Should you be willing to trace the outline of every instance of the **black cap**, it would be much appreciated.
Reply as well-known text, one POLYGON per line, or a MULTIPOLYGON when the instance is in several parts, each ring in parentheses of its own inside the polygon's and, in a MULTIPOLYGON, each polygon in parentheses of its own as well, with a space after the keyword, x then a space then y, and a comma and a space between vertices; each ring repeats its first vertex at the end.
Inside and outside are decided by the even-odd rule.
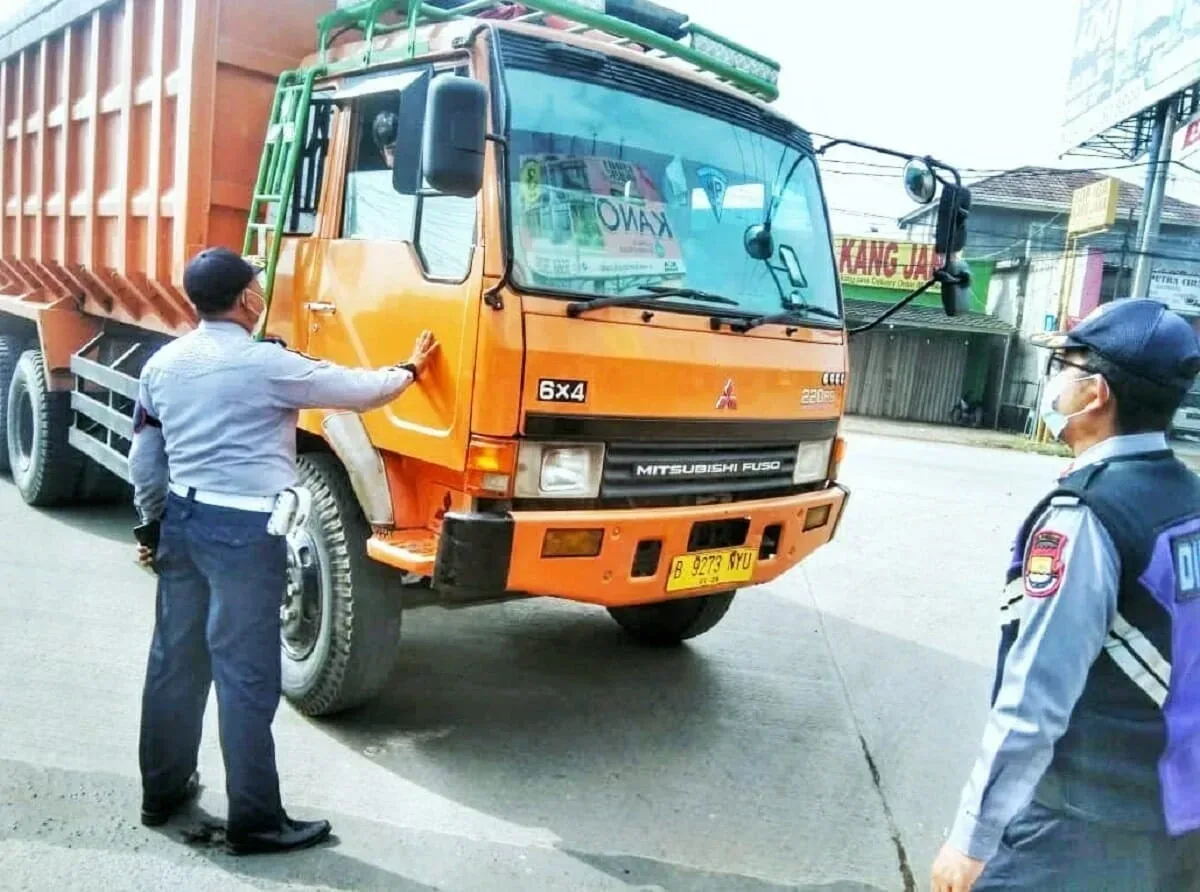
POLYGON ((188 297, 202 315, 221 314, 232 308, 238 297, 250 284, 260 271, 257 265, 228 248, 218 247, 204 250, 190 261, 185 270, 183 284, 188 297))
POLYGON ((1175 390, 1187 391, 1200 370, 1200 340, 1189 322, 1159 302, 1147 299, 1119 299, 1100 306, 1070 331, 1034 334, 1031 339, 1034 344, 1056 350, 1087 349, 1122 370, 1150 382, 1175 390))

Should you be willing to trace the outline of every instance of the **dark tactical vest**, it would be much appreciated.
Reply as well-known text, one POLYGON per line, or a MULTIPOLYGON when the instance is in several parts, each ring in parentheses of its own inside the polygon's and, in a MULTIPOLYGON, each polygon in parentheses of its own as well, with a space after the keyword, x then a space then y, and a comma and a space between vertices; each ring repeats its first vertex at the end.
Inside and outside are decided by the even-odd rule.
POLYGON ((1167 450, 1117 457, 1082 468, 1061 479, 1058 487, 1035 508, 1019 529, 1007 577, 1005 618, 992 700, 994 704, 1008 653, 1017 635, 1023 564, 1030 552, 1030 531, 1055 499, 1077 500, 1093 511, 1115 544, 1119 559, 1118 617, 1088 675, 1085 687, 1034 797, 1040 804, 1093 821, 1176 835, 1200 828, 1200 479, 1167 450))

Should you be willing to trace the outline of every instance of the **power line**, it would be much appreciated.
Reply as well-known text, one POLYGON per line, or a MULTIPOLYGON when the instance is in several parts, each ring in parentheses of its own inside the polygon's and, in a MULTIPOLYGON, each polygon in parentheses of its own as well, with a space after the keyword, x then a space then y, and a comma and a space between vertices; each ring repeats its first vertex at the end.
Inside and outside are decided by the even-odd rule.
MULTIPOLYGON (((1151 162, 1147 160, 1103 167, 1055 168, 1044 167, 985 168, 961 167, 957 168, 960 174, 993 176, 1005 174, 1013 174, 1023 179, 1050 178, 1067 174, 1093 173, 1102 174, 1111 171, 1143 168, 1148 166, 1151 162)), ((849 165, 883 171, 903 172, 905 165, 864 161, 848 159, 828 159, 822 158, 819 163, 823 170, 829 165, 849 165)))
MULTIPOLYGON (((1012 249, 1024 246, 1031 240, 1030 236, 984 229, 977 229, 968 225, 968 234, 972 239, 969 247, 974 251, 994 251, 993 256, 981 256, 973 253, 967 257, 973 260, 986 260, 1012 249), (979 236, 990 237, 997 241, 980 243, 979 236)), ((1193 255, 1166 252, 1161 250, 1142 251, 1130 248, 1125 251, 1127 257, 1145 256, 1151 259, 1200 264, 1200 253, 1193 255)), ((1080 245, 1073 251, 1065 247, 1065 243, 1057 243, 1053 249, 1045 252, 1060 257, 1070 255, 1085 256, 1089 249, 1096 249, 1100 246, 1080 245)), ((871 219, 893 219, 882 215, 846 209, 830 208, 831 213, 839 213, 871 219)), ((1054 224, 1054 220, 1066 215, 1060 214, 1043 224, 1037 224, 1040 228, 1039 235, 1054 224)), ((876 236, 868 235, 848 235, 842 237, 869 239, 876 236)), ((1200 238, 1190 240, 1200 252, 1200 238)))

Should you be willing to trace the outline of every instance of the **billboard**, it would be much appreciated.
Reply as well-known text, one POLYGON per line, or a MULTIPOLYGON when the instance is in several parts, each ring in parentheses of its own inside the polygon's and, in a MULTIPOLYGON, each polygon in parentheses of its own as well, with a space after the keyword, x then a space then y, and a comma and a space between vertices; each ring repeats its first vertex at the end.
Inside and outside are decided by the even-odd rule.
POLYGON ((1067 85, 1062 144, 1064 153, 1200 80, 1200 0, 1080 0, 1071 65, 1067 85))
MULTIPOLYGON (((845 284, 910 291, 927 281, 932 274, 936 253, 933 245, 913 243, 879 238, 835 237, 834 244, 840 280, 845 284)), ((929 291, 940 291, 940 285, 934 285, 929 291)))

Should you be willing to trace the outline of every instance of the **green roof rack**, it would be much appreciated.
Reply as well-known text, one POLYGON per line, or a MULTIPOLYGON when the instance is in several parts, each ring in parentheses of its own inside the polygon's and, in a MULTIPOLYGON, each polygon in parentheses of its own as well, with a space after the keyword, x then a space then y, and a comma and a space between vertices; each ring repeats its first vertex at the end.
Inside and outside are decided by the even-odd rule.
POLYGON ((371 42, 380 35, 406 31, 408 40, 402 55, 408 59, 418 55, 418 30, 421 26, 481 16, 516 6, 528 11, 509 20, 543 24, 547 16, 556 16, 574 24, 565 31, 572 33, 600 31, 616 39, 616 45, 643 47, 651 57, 679 59, 729 85, 771 103, 778 95, 779 63, 652 3, 654 13, 675 17, 679 26, 661 31, 614 14, 631 7, 630 0, 466 0, 454 6, 434 5, 426 0, 365 0, 342 7, 318 19, 319 44, 322 63, 333 41, 346 32, 360 32, 367 43, 366 62, 370 62, 371 42))

